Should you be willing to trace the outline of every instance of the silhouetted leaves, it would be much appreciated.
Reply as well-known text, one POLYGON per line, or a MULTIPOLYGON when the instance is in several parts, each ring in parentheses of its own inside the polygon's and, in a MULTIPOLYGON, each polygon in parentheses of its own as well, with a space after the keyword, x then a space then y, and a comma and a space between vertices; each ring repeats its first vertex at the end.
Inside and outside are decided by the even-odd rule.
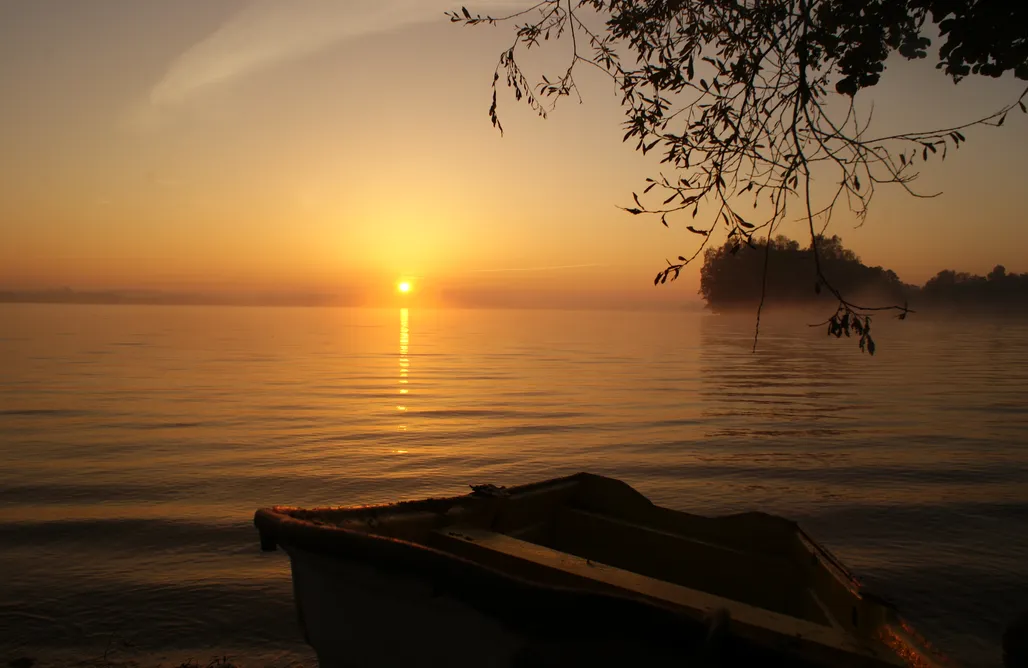
POLYGON ((863 319, 851 310, 842 307, 827 321, 828 335, 836 338, 851 337, 851 331, 857 335, 859 349, 873 356, 875 352, 875 343, 871 335, 871 321, 869 316, 864 316, 863 319))
MULTIPOLYGON (((652 203, 633 191, 632 215, 653 214, 665 227, 687 213, 695 220, 702 201, 713 205, 729 239, 726 254, 738 254, 743 246, 754 249, 754 233, 771 234, 785 218, 786 200, 797 194, 805 205, 813 247, 811 270, 824 297, 832 296, 844 313, 884 310, 850 303, 819 260, 815 216, 829 219, 836 202, 845 200, 858 220, 864 217, 877 187, 890 182, 911 191, 918 151, 922 162, 966 141, 960 130, 975 125, 1003 126, 1007 112, 1016 106, 1028 112, 1021 99, 983 118, 954 128, 871 139, 847 105, 828 104, 833 90, 848 97, 879 82, 886 60, 894 54, 907 59, 927 58, 932 37, 940 35, 937 67, 957 81, 971 73, 996 77, 1008 72, 1028 81, 1028 3, 969 0, 766 0, 742 3, 729 0, 543 0, 526 9, 501 18, 471 14, 466 7, 447 13, 451 21, 472 25, 509 21, 514 24, 515 43, 502 52, 494 75, 490 120, 501 132, 495 95, 501 73, 515 100, 524 101, 543 118, 557 99, 579 93, 573 76, 578 63, 590 63, 608 74, 620 92, 625 117, 623 141, 632 141, 640 153, 661 152, 660 163, 685 174, 648 179, 642 194, 654 198, 652 203), (532 88, 514 59, 518 48, 532 49, 551 37, 570 36, 571 56, 558 76, 542 75, 542 82, 532 88), (823 209, 810 203, 809 180, 815 163, 838 171, 837 190, 823 209), (751 192, 755 211, 759 200, 771 203, 766 219, 747 222, 738 213, 738 196, 751 192), (843 109, 834 117, 826 110, 843 109)), ((680 263, 656 275, 655 284, 663 283, 705 250, 715 228, 714 220, 685 228, 702 238, 695 253, 678 256, 680 263)))

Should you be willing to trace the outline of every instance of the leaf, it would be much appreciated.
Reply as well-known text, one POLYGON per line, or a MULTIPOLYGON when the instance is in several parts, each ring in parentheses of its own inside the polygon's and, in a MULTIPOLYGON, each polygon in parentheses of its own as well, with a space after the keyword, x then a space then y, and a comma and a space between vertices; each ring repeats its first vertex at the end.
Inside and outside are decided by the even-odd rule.
POLYGON ((1003 114, 1000 118, 997 124, 997 128, 998 127, 1002 126, 1005 120, 1007 114, 1003 114))
POLYGON ((462 7, 462 11, 465 17, 469 19, 471 18, 471 15, 466 7, 462 7))
POLYGON ((643 212, 639 209, 635 208, 629 208, 624 210, 633 215, 637 215, 643 212))
POLYGON ((700 235, 704 236, 708 236, 708 232, 703 230, 698 229, 690 225, 686 229, 691 232, 700 235))
POLYGON ((1018 104, 1023 113, 1028 113, 1028 106, 1027 108, 1023 101, 1019 101, 1018 104))
POLYGON ((685 257, 680 255, 679 257, 678 255, 678 260, 683 262, 687 260, 686 259, 685 257))
POLYGON ((874 340, 867 336, 867 351, 872 357, 875 353, 875 345, 874 340))

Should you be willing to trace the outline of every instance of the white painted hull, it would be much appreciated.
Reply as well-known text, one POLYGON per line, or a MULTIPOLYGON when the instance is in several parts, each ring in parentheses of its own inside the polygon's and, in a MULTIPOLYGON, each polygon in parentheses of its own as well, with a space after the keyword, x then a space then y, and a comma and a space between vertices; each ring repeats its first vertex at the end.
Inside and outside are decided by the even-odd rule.
POLYGON ((375 668, 397 666, 507 668, 525 640, 495 620, 450 597, 434 595, 432 585, 415 577, 382 572, 371 565, 315 554, 290 546, 284 546, 290 557, 295 600, 300 623, 307 641, 318 654, 320 668, 375 668))

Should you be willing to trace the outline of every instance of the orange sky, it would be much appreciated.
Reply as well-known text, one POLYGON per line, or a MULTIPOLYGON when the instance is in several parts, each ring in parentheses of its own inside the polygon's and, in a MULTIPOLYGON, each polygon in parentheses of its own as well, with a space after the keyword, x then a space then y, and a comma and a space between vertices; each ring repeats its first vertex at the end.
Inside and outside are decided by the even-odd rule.
MULTIPOLYGON (((312 291, 357 294, 364 303, 392 302, 399 278, 412 278, 415 298, 489 305, 536 303, 675 303, 696 301, 697 272, 688 272, 674 288, 653 289, 651 276, 670 258, 695 248, 693 234, 617 210, 658 166, 621 142, 619 100, 604 80, 582 74, 583 105, 567 100, 544 122, 508 99, 500 99, 506 136, 491 128, 486 112, 495 58, 510 39, 509 29, 453 27, 441 14, 453 3, 435 0, 289 0, 148 0, 33 0, 0 7, 0 123, 4 129, 0 168, 0 289, 60 287, 228 291, 312 291)), ((863 228, 840 216, 832 229, 867 262, 892 267, 907 281, 920 283, 944 267, 983 273, 999 262, 1013 271, 1028 271, 1028 233, 1025 229, 1028 117, 1016 115, 1002 128, 968 131, 969 144, 918 181, 923 191, 944 190, 937 200, 915 200, 897 191, 881 191, 863 228)), ((880 132, 960 121, 1014 99, 1021 88, 1013 80, 969 80, 956 87, 926 64, 892 66, 874 96, 880 132)), ((493 1, 469 9, 520 5, 493 1)))

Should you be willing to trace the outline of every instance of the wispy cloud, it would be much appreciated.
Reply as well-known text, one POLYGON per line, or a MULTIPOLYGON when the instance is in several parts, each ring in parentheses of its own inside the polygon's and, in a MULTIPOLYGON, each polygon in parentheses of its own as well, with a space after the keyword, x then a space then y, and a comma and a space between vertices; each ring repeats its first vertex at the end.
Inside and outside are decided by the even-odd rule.
POLYGON ((468 273, 488 273, 511 272, 525 272, 548 271, 607 266, 600 264, 590 263, 588 264, 562 265, 556 266, 530 267, 506 268, 499 268, 479 269, 469 270, 468 273))
MULTIPOLYGON (((149 102, 154 108, 167 108, 184 103, 204 89, 248 76, 274 65, 307 56, 347 40, 415 23, 444 19, 443 11, 460 7, 459 0, 253 0, 250 4, 227 20, 211 34, 189 48, 173 61, 162 78, 150 89, 149 102)), ((484 11, 522 3, 498 0, 486 0, 475 4, 484 11)))

